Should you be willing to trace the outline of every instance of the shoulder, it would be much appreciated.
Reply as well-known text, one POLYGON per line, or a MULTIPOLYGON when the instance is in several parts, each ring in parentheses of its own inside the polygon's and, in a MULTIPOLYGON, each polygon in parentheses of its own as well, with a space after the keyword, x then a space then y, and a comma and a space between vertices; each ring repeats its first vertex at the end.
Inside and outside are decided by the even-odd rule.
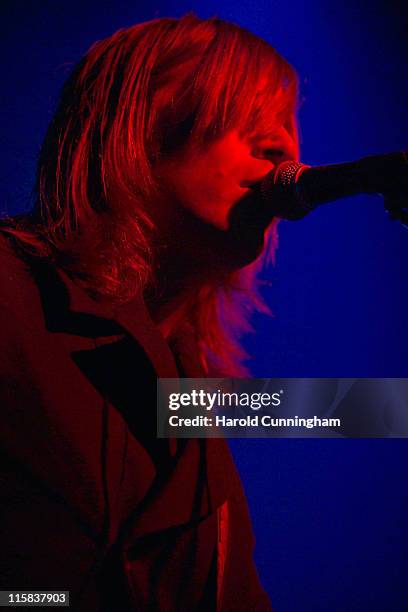
POLYGON ((0 307, 3 312, 7 311, 13 314, 16 318, 20 318, 28 319, 30 311, 38 299, 38 290, 28 258, 24 256, 22 249, 19 248, 16 240, 6 231, 0 227, 0 307))

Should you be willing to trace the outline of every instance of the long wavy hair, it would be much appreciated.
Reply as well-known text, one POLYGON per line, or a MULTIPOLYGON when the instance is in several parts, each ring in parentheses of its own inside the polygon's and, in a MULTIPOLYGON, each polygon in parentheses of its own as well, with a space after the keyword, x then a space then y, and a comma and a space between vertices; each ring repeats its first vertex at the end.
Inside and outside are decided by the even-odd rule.
MULTIPOLYGON (((35 204, 31 214, 8 220, 6 227, 26 250, 63 268, 94 296, 124 302, 154 286, 156 265, 154 246, 155 226, 149 214, 149 204, 153 201, 158 188, 154 170, 155 163, 191 139, 199 148, 233 129, 251 130, 255 125, 266 133, 272 131, 277 122, 286 125, 296 140, 297 77, 293 69, 270 45, 242 28, 215 18, 204 20, 190 14, 179 19, 163 18, 119 30, 107 39, 95 43, 74 70, 64 86, 56 112, 48 129, 39 157, 35 204), (260 80, 267 85, 259 90, 260 80)), ((243 363, 247 356, 240 343, 241 334, 251 330, 250 316, 254 309, 269 312, 259 294, 257 276, 264 263, 272 259, 277 243, 276 220, 267 231, 266 248, 255 262, 222 278, 218 283, 203 283, 183 323, 193 329, 201 362, 207 375, 245 376, 249 373, 243 363)))

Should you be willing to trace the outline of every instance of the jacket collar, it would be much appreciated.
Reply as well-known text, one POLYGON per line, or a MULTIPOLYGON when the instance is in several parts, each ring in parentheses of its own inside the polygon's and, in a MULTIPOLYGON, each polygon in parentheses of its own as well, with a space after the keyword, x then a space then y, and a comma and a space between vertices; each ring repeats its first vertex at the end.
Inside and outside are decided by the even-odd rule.
POLYGON ((66 290, 69 310, 73 313, 90 315, 116 322, 119 326, 131 335, 143 348, 155 368, 158 377, 165 378, 179 377, 174 357, 167 342, 153 321, 144 302, 142 296, 138 295, 128 302, 118 306, 114 306, 107 302, 102 302, 92 298, 87 292, 74 282, 64 270, 56 267, 56 271, 66 290))

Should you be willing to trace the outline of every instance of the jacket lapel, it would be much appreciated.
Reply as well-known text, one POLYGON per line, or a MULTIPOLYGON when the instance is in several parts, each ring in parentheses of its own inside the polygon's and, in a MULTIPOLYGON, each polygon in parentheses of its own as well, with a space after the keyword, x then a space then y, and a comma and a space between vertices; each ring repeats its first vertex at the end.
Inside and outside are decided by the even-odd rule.
POLYGON ((68 292, 70 311, 92 315, 114 321, 125 330, 141 345, 155 368, 158 377, 178 377, 178 373, 172 352, 159 330, 155 326, 149 314, 142 297, 138 296, 125 304, 115 307, 108 304, 103 304, 91 298, 87 293, 71 280, 69 276, 62 269, 56 269, 68 292))
MULTIPOLYGON (((144 534, 171 528, 204 517, 221 505, 235 488, 238 476, 225 440, 189 440, 169 441, 171 448, 163 474, 158 474, 150 455, 132 434, 118 412, 112 409, 103 416, 90 392, 89 403, 85 395, 81 406, 71 407, 69 401, 57 403, 53 407, 56 413, 50 416, 57 431, 69 441, 62 454, 58 448, 45 454, 51 458, 61 456, 65 464, 65 478, 60 480, 64 470, 58 461, 47 461, 44 456, 33 461, 38 472, 71 504, 104 541, 113 542, 119 530, 129 532, 131 542, 144 534)), ((59 311, 56 304, 52 305, 49 323, 50 331, 78 336, 89 330, 89 337, 93 338, 99 334, 98 321, 103 320, 103 330, 109 329, 113 336, 125 331, 141 346, 153 366, 157 376, 163 378, 177 378, 179 374, 172 352, 150 317, 142 298, 138 297, 125 305, 115 308, 92 299, 86 292, 74 283, 64 271, 57 268, 56 272, 66 294, 66 312, 59 311), (82 331, 76 329, 75 319, 82 331)), ((184 375, 198 378, 204 375, 198 358, 194 334, 191 330, 175 340, 172 346, 184 375)), ((135 390, 143 381, 143 373, 135 370, 135 390)), ((149 398, 147 408, 156 411, 149 398)), ((52 290, 48 287, 48 297, 52 296, 52 290)), ((72 391, 68 389, 67 400, 72 391)))

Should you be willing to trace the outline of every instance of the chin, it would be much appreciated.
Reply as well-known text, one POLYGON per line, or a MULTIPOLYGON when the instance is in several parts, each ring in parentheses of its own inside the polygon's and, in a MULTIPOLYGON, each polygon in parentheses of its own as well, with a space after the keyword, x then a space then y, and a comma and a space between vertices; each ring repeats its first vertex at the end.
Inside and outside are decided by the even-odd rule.
POLYGON ((266 226, 259 215, 254 213, 254 207, 246 201, 246 206, 241 205, 228 217, 225 228, 220 226, 219 220, 209 222, 199 218, 190 213, 184 217, 183 240, 178 242, 178 248, 182 253, 185 260, 198 270, 209 273, 222 270, 233 271, 244 267, 252 263, 262 254, 265 243, 265 234, 266 226))

